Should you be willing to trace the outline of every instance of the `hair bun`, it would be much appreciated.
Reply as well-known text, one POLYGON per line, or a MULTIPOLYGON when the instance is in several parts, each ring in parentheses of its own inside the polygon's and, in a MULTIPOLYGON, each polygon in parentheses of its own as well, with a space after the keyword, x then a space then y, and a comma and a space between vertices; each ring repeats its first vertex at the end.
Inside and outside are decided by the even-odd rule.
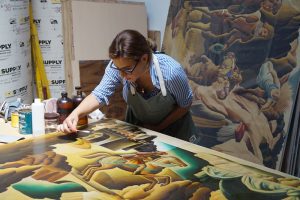
POLYGON ((155 41, 153 39, 149 38, 148 37, 147 42, 149 46, 152 50, 153 52, 157 51, 157 45, 155 41))

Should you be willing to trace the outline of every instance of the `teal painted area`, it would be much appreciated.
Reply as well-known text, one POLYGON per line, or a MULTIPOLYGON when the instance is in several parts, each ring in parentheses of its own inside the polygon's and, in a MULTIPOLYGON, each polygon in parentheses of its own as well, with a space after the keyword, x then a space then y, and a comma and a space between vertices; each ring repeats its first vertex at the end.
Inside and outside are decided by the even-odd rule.
POLYGON ((194 156, 194 153, 176 147, 165 143, 159 142, 157 142, 158 148, 158 150, 162 151, 162 150, 166 151, 172 155, 173 155, 179 158, 189 166, 183 168, 179 167, 173 168, 171 169, 184 179, 192 180, 196 180, 197 178, 194 174, 199 172, 203 169, 202 168, 210 164, 207 161, 194 156))
POLYGON ((174 149, 178 147, 172 146, 172 145, 157 141, 156 139, 154 142, 157 147, 157 150, 160 151, 164 151, 166 152, 174 149))
POLYGON ((59 199, 62 194, 62 193, 69 192, 85 192, 87 191, 84 187, 77 183, 71 182, 63 183, 59 184, 51 183, 46 183, 37 181, 35 182, 23 182, 17 183, 11 186, 16 190, 31 198, 37 198, 41 199, 46 198, 55 199, 59 199))

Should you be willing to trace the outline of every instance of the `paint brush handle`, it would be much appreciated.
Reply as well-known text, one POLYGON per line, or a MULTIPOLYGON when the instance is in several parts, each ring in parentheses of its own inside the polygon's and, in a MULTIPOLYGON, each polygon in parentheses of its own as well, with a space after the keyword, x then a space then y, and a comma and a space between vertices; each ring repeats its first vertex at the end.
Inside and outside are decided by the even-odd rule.
POLYGON ((85 130, 77 130, 76 133, 91 133, 93 131, 85 130))

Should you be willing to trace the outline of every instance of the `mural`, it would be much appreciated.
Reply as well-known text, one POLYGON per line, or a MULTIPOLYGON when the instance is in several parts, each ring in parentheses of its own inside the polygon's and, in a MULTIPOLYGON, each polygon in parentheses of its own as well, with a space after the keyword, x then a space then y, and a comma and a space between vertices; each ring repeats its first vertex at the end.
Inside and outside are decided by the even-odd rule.
POLYGON ((167 143, 155 135, 149 135, 147 130, 136 127, 117 120, 105 119, 100 122, 92 124, 86 129, 72 135, 62 135, 55 133, 30 140, 26 140, 11 144, 0 146, 0 199, 96 199, 117 200, 126 199, 130 200, 137 199, 181 199, 200 200, 209 199, 281 199, 291 200, 300 198, 300 179, 286 175, 281 175, 257 169, 225 158, 219 153, 212 150, 195 146, 195 151, 191 152, 167 143))
POLYGON ((163 51, 180 62, 185 69, 194 93, 194 101, 191 108, 194 121, 197 125, 198 133, 190 138, 191 142, 266 166, 279 169, 282 161, 281 153, 283 149, 289 129, 289 123, 294 103, 300 75, 299 66, 297 62, 298 46, 298 32, 300 21, 300 2, 295 0, 211 0, 203 0, 195 1, 183 0, 177 1, 171 0, 163 44, 163 51))

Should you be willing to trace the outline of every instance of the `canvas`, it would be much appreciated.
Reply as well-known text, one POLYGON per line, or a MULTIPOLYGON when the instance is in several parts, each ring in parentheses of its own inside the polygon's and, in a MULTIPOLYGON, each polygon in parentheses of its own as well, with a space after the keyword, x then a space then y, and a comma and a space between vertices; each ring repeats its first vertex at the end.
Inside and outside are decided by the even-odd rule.
POLYGON ((171 0, 163 42, 163 51, 177 60, 181 63, 187 74, 194 95, 194 99, 191 109, 194 121, 198 129, 197 134, 190 138, 191 142, 263 165, 273 168, 280 169, 285 143, 289 130, 289 124, 295 101, 295 96, 298 86, 300 74, 298 61, 299 57, 298 32, 300 20, 299 0, 279 0, 275 1, 265 0, 250 1, 246 0, 203 0, 195 1, 183 0, 179 1, 171 0))
POLYGON ((241 160, 229 157, 221 153, 145 129, 128 124, 124 122, 112 119, 105 119, 96 123, 90 124, 88 128, 72 135, 62 135, 58 133, 49 134, 41 137, 0 146, 0 199, 99 199, 156 199, 176 199, 180 200, 189 199, 281 199, 296 199, 300 197, 300 179, 246 162, 242 164, 241 160))

